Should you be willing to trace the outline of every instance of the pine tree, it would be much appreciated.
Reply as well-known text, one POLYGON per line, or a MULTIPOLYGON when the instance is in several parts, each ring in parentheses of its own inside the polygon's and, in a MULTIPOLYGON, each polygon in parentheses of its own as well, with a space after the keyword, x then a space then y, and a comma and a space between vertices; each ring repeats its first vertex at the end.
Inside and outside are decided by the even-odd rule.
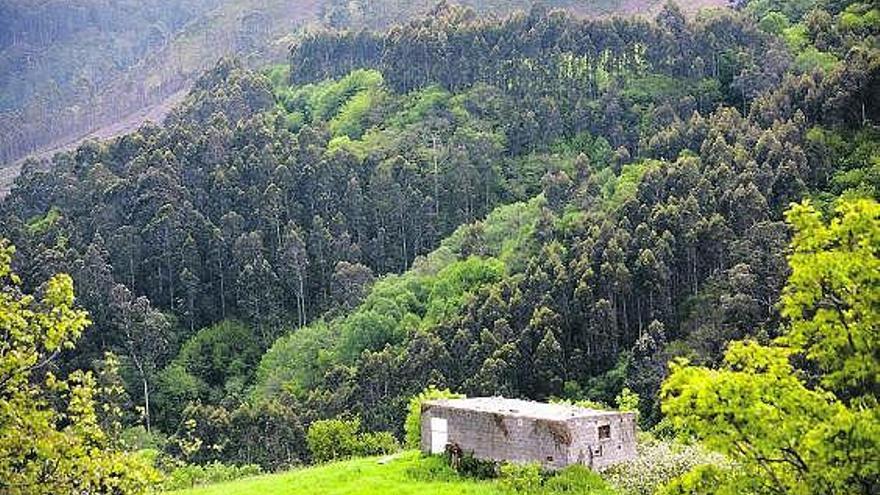
POLYGON ((564 381, 565 369, 563 351, 552 330, 548 329, 535 350, 533 367, 535 394, 536 398, 543 400, 551 396, 557 395, 561 392, 564 381))

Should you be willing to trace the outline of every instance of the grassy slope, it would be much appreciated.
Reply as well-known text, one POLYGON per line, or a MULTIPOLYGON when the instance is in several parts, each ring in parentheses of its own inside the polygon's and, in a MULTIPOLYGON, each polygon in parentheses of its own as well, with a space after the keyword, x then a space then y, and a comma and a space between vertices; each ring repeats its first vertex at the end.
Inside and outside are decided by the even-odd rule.
POLYGON ((376 458, 364 458, 240 480, 173 492, 173 495, 253 495, 267 493, 279 495, 304 495, 318 493, 326 495, 393 494, 462 494, 485 495, 503 493, 496 482, 459 479, 449 479, 443 475, 431 476, 429 467, 434 461, 430 459, 422 460, 416 452, 407 452, 383 464, 376 458))
MULTIPOLYGON (((423 494, 440 495, 498 495, 510 493, 497 481, 480 481, 458 477, 440 458, 422 458, 418 452, 409 450, 384 462, 379 458, 363 458, 290 471, 284 473, 261 476, 174 492, 170 495, 255 495, 262 494, 285 495, 307 495, 319 493, 323 495, 423 494)), ((615 495, 614 491, 604 486, 594 489, 575 489, 581 495, 615 495)), ((595 480, 590 486, 605 485, 594 474, 595 480)))

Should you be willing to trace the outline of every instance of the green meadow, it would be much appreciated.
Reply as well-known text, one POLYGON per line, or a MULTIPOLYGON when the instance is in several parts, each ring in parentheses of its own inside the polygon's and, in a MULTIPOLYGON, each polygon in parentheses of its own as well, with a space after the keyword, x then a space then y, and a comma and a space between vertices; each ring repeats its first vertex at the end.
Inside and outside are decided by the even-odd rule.
MULTIPOLYGON (((512 491, 508 480, 477 480, 460 476, 437 457, 423 457, 417 452, 410 451, 395 456, 362 458, 299 469, 277 474, 266 475, 171 492, 172 495, 255 495, 262 494, 285 495, 364 495, 381 494, 484 495, 507 494, 512 491)), ((566 471, 545 481, 538 493, 572 493, 576 488, 576 493, 587 495, 615 495, 614 491, 607 487, 599 476, 580 469, 566 471)))

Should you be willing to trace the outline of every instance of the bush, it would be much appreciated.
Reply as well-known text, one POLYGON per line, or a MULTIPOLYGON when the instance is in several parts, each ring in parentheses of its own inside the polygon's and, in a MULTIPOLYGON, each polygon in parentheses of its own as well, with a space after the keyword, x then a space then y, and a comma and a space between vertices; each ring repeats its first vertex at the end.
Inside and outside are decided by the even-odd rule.
POLYGON ((364 456, 383 455, 392 453, 399 450, 400 446, 396 438, 390 432, 372 432, 370 433, 365 433, 359 436, 358 455, 364 456))
POLYGON ((406 469, 405 473, 408 479, 418 482, 448 482, 460 480, 459 475, 442 456, 424 456, 416 463, 406 469))
POLYGON ((640 396, 625 386, 615 400, 620 411, 635 412, 639 412, 639 406, 640 400, 640 396))
POLYGON ((542 479, 541 466, 536 463, 531 463, 522 465, 514 464, 503 464, 500 469, 500 484, 504 489, 514 493, 536 493, 541 489, 542 479))
POLYGON ((600 495, 616 495, 616 492, 610 488, 608 486, 599 474, 583 466, 575 465, 563 470, 548 478, 544 483, 544 492, 549 493, 562 493, 600 495))
POLYGON ((313 461, 319 463, 354 456, 357 452, 358 435, 361 427, 360 419, 356 418, 348 420, 336 418, 316 421, 309 427, 306 440, 313 461))
POLYGON ((243 404, 231 413, 228 433, 229 441, 225 454, 227 458, 241 464, 258 464, 265 470, 272 471, 288 468, 302 463, 308 456, 304 430, 299 417, 291 407, 279 401, 262 401, 252 404, 243 404))
POLYGON ((525 465, 505 464, 499 468, 496 462, 479 460, 470 455, 465 454, 460 460, 457 471, 450 466, 449 462, 438 456, 426 456, 405 471, 409 479, 419 482, 440 482, 457 481, 464 477, 479 479, 490 479, 500 476, 499 484, 508 492, 517 493, 615 495, 620 495, 609 487, 600 475, 582 466, 572 466, 557 472, 544 472, 538 463, 525 465))
POLYGON ((153 430, 148 433, 143 425, 137 425, 123 430, 120 436, 120 442, 128 451, 137 451, 146 449, 160 451, 164 449, 167 442, 166 436, 157 430, 153 430))
POLYGON ((314 462, 325 462, 359 456, 379 455, 393 452, 399 449, 399 443, 389 432, 361 433, 361 423, 360 418, 345 419, 339 418, 316 421, 309 427, 306 440, 314 462))
POLYGON ((721 455, 707 450, 696 444, 687 445, 672 441, 659 441, 647 434, 640 437, 637 458, 611 467, 603 472, 603 477, 611 484, 627 495, 651 495, 674 479, 701 465, 713 465, 723 469, 728 467, 728 461, 721 455))
POLYGON ((702 465, 687 473, 675 479, 658 492, 658 495, 697 495, 707 493, 712 493, 716 495, 734 495, 736 488, 728 487, 727 490, 724 486, 730 479, 733 474, 730 469, 726 469, 713 465, 702 465))
POLYGON ((421 407, 422 403, 429 400, 459 398, 464 398, 464 395, 451 392, 449 389, 438 389, 434 386, 430 386, 418 394, 411 398, 408 404, 408 412, 404 423, 405 437, 405 443, 407 448, 414 449, 419 448, 420 444, 421 430, 421 407))
POLYGON ((496 462, 489 460, 483 460, 475 458, 472 453, 465 453, 460 456, 456 462, 452 462, 452 458, 447 451, 447 460, 453 467, 457 473, 461 476, 482 480, 496 478, 498 474, 498 466, 496 462))
POLYGON ((261 474, 263 470, 257 465, 245 465, 239 466, 223 464, 219 462, 213 462, 207 465, 187 464, 181 465, 169 473, 161 485, 162 490, 173 490, 189 488, 199 485, 228 481, 261 474))
POLYGON ((184 408, 182 424, 166 444, 166 452, 189 463, 203 465, 216 461, 229 461, 225 456, 227 447, 231 442, 229 435, 229 411, 221 406, 193 403, 184 408))

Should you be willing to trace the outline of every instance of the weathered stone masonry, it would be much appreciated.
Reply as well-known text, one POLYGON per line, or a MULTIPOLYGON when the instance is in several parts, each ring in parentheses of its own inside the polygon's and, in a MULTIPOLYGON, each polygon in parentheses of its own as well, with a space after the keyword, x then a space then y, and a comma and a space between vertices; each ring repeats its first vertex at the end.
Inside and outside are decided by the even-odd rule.
POLYGON ((594 410, 561 404, 548 404, 496 397, 427 401, 422 406, 421 433, 421 450, 426 453, 440 453, 449 445, 454 445, 480 459, 512 462, 516 463, 539 462, 548 468, 557 469, 573 464, 580 464, 596 469, 636 457, 635 418, 633 413, 594 410))

